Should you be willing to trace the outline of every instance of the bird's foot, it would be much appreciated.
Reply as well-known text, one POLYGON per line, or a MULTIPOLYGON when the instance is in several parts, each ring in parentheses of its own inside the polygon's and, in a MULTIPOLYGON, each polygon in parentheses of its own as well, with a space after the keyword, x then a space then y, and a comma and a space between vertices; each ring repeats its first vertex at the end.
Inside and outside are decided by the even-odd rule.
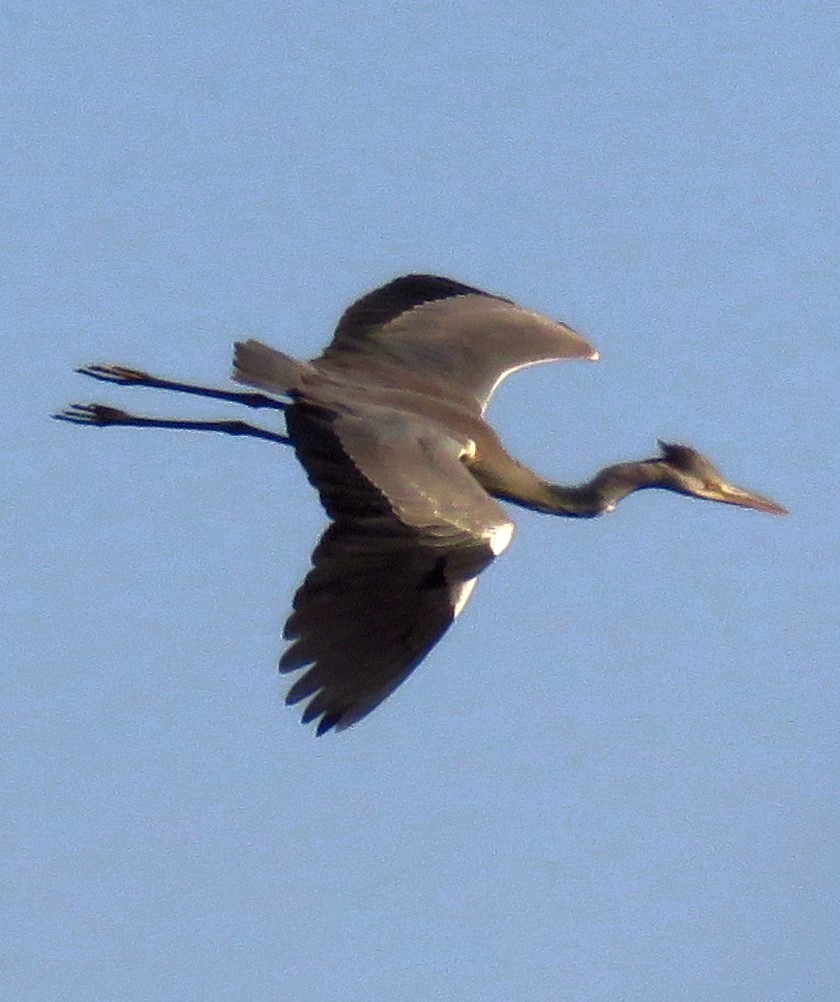
POLYGON ((111 407, 99 404, 74 404, 59 413, 52 415, 55 419, 83 425, 105 426, 125 423, 129 416, 127 412, 111 407))
POLYGON ((77 368, 76 372, 101 381, 113 383, 120 385, 145 384, 150 381, 149 373, 118 365, 106 365, 94 364, 77 368))

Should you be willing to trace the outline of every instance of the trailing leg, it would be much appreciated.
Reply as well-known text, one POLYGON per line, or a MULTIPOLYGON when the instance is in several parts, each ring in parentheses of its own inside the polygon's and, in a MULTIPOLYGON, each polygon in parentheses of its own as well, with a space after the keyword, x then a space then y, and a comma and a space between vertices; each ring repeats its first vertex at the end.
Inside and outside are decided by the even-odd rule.
POLYGON ((285 410, 287 404, 273 397, 260 393, 245 391, 230 391, 159 378, 142 371, 116 365, 95 364, 78 368, 77 372, 97 380, 124 386, 139 386, 163 389, 241 404, 253 408, 267 408, 285 410))
POLYGON ((148 427, 188 430, 213 431, 233 435, 260 438, 288 445, 292 444, 288 436, 252 425, 238 420, 227 420, 213 421, 142 417, 109 406, 98 404, 73 404, 60 413, 53 415, 55 419, 73 423, 100 427, 113 426, 148 427))

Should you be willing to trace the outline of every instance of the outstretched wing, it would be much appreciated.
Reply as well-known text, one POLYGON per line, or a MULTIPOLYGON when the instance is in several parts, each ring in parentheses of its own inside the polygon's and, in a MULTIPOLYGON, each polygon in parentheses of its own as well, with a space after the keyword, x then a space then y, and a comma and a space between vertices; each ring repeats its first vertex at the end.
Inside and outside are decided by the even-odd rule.
POLYGON ((316 367, 349 375, 358 372, 368 382, 394 378, 394 368, 404 373, 397 384, 410 388, 413 378, 435 383, 435 392, 483 412, 498 384, 514 370, 537 363, 570 358, 597 358, 597 352, 584 338, 564 324, 518 306, 511 301, 440 276, 410 275, 398 278, 361 298, 344 312, 330 345, 314 363, 316 367))
POLYGON ((498 504, 483 490, 460 461, 462 446, 436 427, 401 414, 341 415, 310 405, 295 404, 288 412, 289 431, 299 456, 332 521, 313 553, 313 566, 294 598, 294 609, 285 626, 284 637, 292 642, 279 663, 283 673, 309 666, 291 688, 285 700, 290 704, 309 698, 302 721, 318 720, 317 733, 348 727, 373 710, 410 674, 444 633, 466 603, 478 575, 509 543, 514 527, 498 504))

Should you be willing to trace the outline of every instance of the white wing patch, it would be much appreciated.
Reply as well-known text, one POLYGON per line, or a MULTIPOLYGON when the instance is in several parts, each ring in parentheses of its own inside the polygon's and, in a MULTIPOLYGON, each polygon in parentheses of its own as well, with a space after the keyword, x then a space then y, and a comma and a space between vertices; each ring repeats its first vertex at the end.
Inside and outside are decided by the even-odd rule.
POLYGON ((467 603, 474 589, 478 579, 474 577, 462 583, 459 588, 453 606, 453 616, 457 618, 467 603))
POLYGON ((511 522, 505 522, 495 526, 484 534, 494 555, 498 556, 502 554, 510 544, 514 531, 514 524, 511 522))
POLYGON ((459 456, 460 460, 466 458, 471 461, 475 459, 477 453, 477 449, 475 441, 471 439, 468 439, 459 456))

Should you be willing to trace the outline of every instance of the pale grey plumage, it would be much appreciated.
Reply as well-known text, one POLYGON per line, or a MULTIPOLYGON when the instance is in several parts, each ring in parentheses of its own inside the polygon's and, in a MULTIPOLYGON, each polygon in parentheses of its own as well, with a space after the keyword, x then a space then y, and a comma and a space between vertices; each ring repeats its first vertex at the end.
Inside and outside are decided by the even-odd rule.
POLYGON ((785 511, 772 501, 728 485, 713 465, 690 447, 662 444, 660 456, 607 467, 587 483, 573 488, 547 482, 510 456, 482 416, 493 392, 507 374, 527 365, 567 358, 598 358, 592 346, 571 328, 472 287, 437 276, 409 274, 367 294, 343 313, 330 346, 317 358, 304 363, 252 339, 235 345, 234 379, 263 392, 235 392, 176 382, 117 366, 91 366, 79 371, 102 381, 167 389, 285 412, 287 436, 238 421, 189 421, 140 417, 100 404, 76 405, 55 416, 74 423, 185 428, 254 436, 293 445, 331 520, 312 556, 312 567, 298 591, 283 636, 292 642, 280 660, 281 672, 304 670, 287 694, 289 704, 307 699, 303 722, 317 721, 317 733, 348 727, 369 713, 407 677, 443 634, 469 598, 477 577, 509 544, 514 527, 496 498, 559 515, 587 518, 613 509, 621 498, 640 488, 656 487, 776 513, 785 511))

